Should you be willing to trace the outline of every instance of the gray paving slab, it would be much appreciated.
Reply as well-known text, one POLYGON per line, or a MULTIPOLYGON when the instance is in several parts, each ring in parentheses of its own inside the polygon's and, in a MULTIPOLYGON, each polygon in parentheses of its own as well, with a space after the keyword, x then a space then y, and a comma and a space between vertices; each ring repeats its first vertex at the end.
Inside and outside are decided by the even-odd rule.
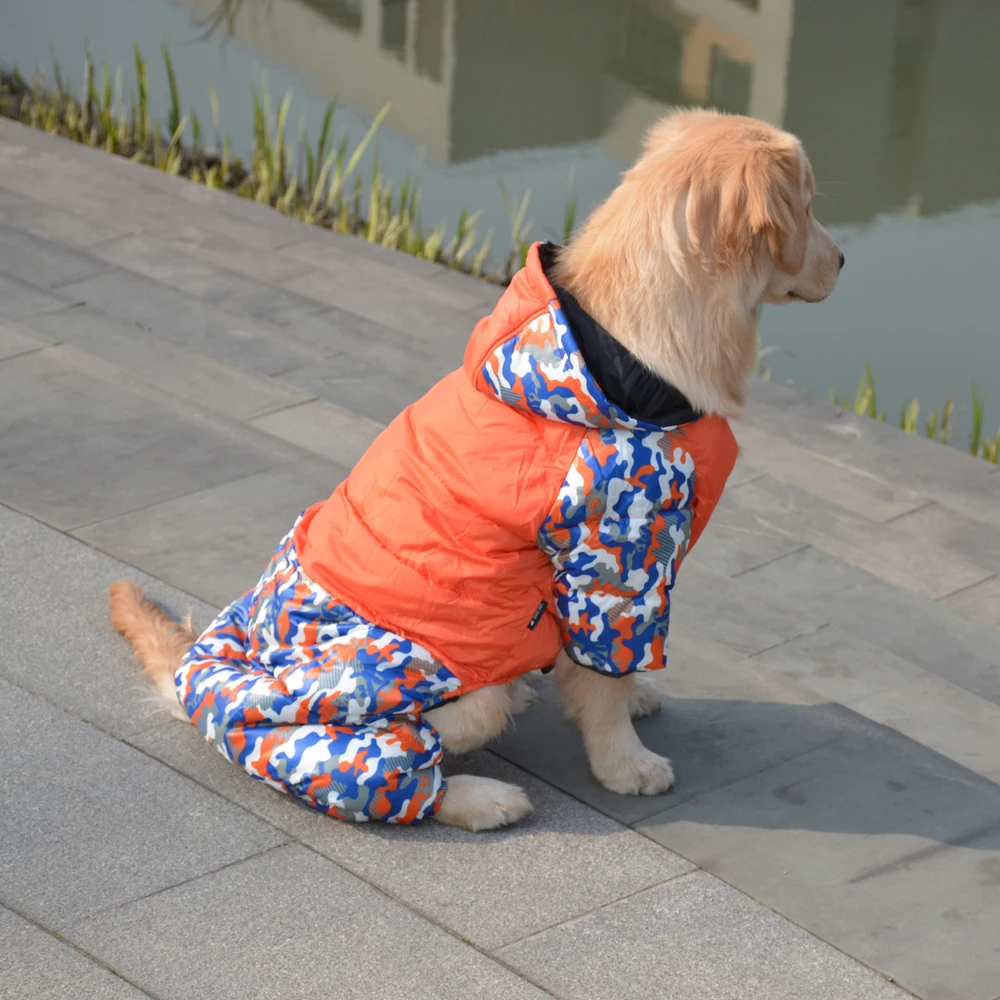
POLYGON ((74 535, 165 582, 221 608, 255 585, 274 550, 306 507, 329 496, 347 471, 317 457, 315 467, 292 464, 227 482, 75 530, 74 535))
POLYGON ((1000 916, 1000 788, 901 735, 861 720, 852 736, 645 821, 643 831, 841 949, 890 976, 925 1000, 991 1000, 995 995, 1000 947, 995 933, 1000 916))
POLYGON ((380 272, 392 281, 391 273, 402 273, 408 277, 431 282, 459 293, 465 303, 469 297, 491 309, 502 295, 503 287, 410 255, 397 252, 380 245, 358 240, 354 237, 313 227, 301 227, 297 239, 281 247, 278 256, 297 262, 299 272, 303 266, 325 266, 333 269, 360 259, 389 269, 390 273, 380 272))
MULTIPOLYGON (((753 466, 743 454, 738 454, 737 461, 731 474, 727 481, 726 488, 728 490, 752 481, 764 474, 760 470, 753 466)), ((727 496, 724 492, 723 499, 727 496)))
POLYGON ((420 384, 431 385, 444 374, 460 366, 463 360, 463 348, 458 345, 437 345, 418 340, 401 332, 337 307, 329 307, 324 312, 306 317, 282 328, 281 334, 309 351, 311 366, 317 362, 345 356, 365 361, 402 378, 408 374, 420 384))
POLYGON ((20 195, 99 222, 109 219, 123 225, 127 232, 165 234, 180 226, 193 226, 249 242, 264 251, 296 237, 302 226, 263 206, 210 189, 98 150, 63 140, 5 119, 0 125, 0 186, 20 195))
POLYGON ((98 220, 30 198, 2 186, 2 180, 6 175, 0 168, 0 216, 4 224, 67 247, 85 249, 103 240, 107 240, 123 234, 128 229, 119 216, 113 226, 109 217, 98 220))
POLYGON ((0 320, 0 360, 31 352, 47 346, 48 342, 34 335, 21 325, 10 320, 0 320))
POLYGON ((752 656, 754 665, 774 672, 799 685, 804 685, 821 697, 829 699, 853 708, 856 702, 874 693, 893 688, 907 689, 919 684, 923 678, 933 678, 944 684, 948 683, 885 649, 859 638, 848 630, 831 625, 752 656))
POLYGON ((298 262, 278 258, 275 254, 261 251, 260 247, 219 232, 208 232, 204 229, 176 223, 167 230, 160 230, 154 235, 168 245, 192 257, 270 284, 278 283, 301 273, 302 265, 298 262))
POLYGON ((995 631, 987 625, 910 592, 895 587, 816 549, 806 549, 750 571, 732 583, 753 593, 765 593, 804 614, 822 616, 840 628, 986 699, 1000 698, 1000 648, 995 631))
POLYGON ((691 870, 691 864, 487 751, 445 759, 445 774, 472 773, 522 785, 535 807, 535 814, 515 827, 494 833, 472 834, 430 821, 414 828, 343 824, 300 806, 288 797, 260 785, 208 747, 192 725, 171 721, 130 738, 131 743, 273 824, 355 874, 425 914, 460 937, 488 950, 691 870), (503 899, 503 906, 483 906, 483 899, 503 899))
POLYGON ((60 933, 80 920, 252 855, 285 841, 285 835, 151 758, 58 709, 30 693, 0 679, 0 689, 15 724, 0 731, 0 746, 5 764, 0 781, 0 902, 60 933))
POLYGON ((242 315, 193 298, 141 275, 117 269, 63 287, 62 293, 121 319, 144 327, 173 343, 191 347, 198 352, 261 374, 269 375, 308 363, 311 359, 310 353, 293 342, 282 338, 278 328, 264 320, 242 315))
POLYGON ((699 564, 693 556, 698 552, 695 548, 691 561, 683 566, 671 598, 671 622, 692 630, 707 638, 729 646, 738 652, 746 654, 754 653, 814 630, 827 620, 820 607, 812 614, 777 602, 766 588, 753 588, 744 586, 699 564))
POLYGON ((862 1000, 904 1000, 908 995, 875 973, 708 874, 699 872, 641 893, 502 949, 499 956, 558 996, 614 1000, 624 997, 653 1000, 862 1000))
POLYGON ((322 257, 309 255, 315 269, 284 282, 285 287, 431 343, 452 346, 463 349, 476 322, 491 310, 481 299, 427 280, 412 277, 371 261, 360 261, 346 255, 333 263, 322 257))
POLYGON ((0 274, 0 318, 18 319, 31 314, 61 309, 73 304, 75 300, 70 293, 65 294, 44 290, 16 277, 0 274))
MULTIPOLYGON (((279 325, 290 323, 329 308, 327 304, 297 294, 275 284, 250 277, 233 270, 191 255, 165 241, 147 236, 128 235, 96 245, 91 252, 102 261, 144 276, 199 300, 219 305, 236 313, 264 319, 279 325)), ((0 241, 0 268, 3 262, 2 245, 0 241)))
POLYGON ((399 997, 433 1000, 492 1000, 497 997, 533 1000, 547 995, 516 974, 312 851, 292 844, 73 927, 69 937, 154 995, 176 998, 239 996, 260 1000, 320 996, 342 1000, 394 1000, 399 997))
POLYGON ((407 355, 400 354, 388 365, 365 349, 356 348, 350 353, 344 352, 329 360, 311 364, 281 373, 283 381, 380 424, 388 424, 399 412, 422 396, 451 369, 439 362, 417 367, 407 373, 407 355))
POLYGON ((942 598, 941 603, 952 610, 975 618, 1000 631, 1000 580, 994 576, 979 584, 959 591, 942 598))
POLYGON ((20 279, 38 288, 51 289, 101 272, 109 268, 109 264, 96 257, 34 234, 5 225, 0 221, 0 273, 20 279))
POLYGON ((304 404, 279 410, 251 420, 253 426, 274 436, 325 457, 347 469, 353 467, 384 428, 383 424, 323 400, 315 400, 304 404))
POLYGON ((954 448, 946 447, 914 435, 900 434, 897 428, 852 413, 809 395, 753 379, 744 418, 750 425, 787 439, 859 472, 935 499, 950 509, 984 523, 994 529, 1000 528, 1000 478, 994 478, 995 467, 954 448))
POLYGON ((729 508, 743 516, 747 522, 786 540, 808 544, 898 586, 935 599, 980 582, 991 575, 990 571, 927 538, 918 540, 890 525, 881 524, 784 482, 765 476, 730 491, 728 498, 729 508))
POLYGON ((910 534, 921 541, 929 541, 948 548, 992 572, 1000 574, 1000 531, 986 529, 980 524, 942 506, 938 503, 930 502, 921 508, 899 517, 892 522, 894 527, 910 534))
POLYGON ((686 559, 688 567, 696 565, 726 577, 735 576, 803 548, 807 544, 792 533, 784 534, 763 523, 751 513, 745 512, 735 498, 740 486, 735 483, 729 483, 712 517, 711 530, 704 533, 686 559))
POLYGON ((780 675, 773 687, 775 700, 787 700, 793 690, 801 703, 809 703, 810 698, 832 702, 897 731, 990 780, 1000 780, 1000 743, 995 736, 1000 728, 1000 707, 845 631, 829 626, 765 651, 744 664, 734 663, 726 674, 705 662, 704 641, 698 641, 695 656, 684 656, 683 647, 690 640, 681 635, 672 655, 681 650, 681 660, 693 660, 700 668, 693 675, 689 667, 679 677, 670 666, 662 675, 661 685, 667 696, 693 693, 689 677, 694 681, 693 695, 746 699, 755 696, 754 687, 766 689, 769 674, 780 675), (718 678, 713 687, 707 685, 708 678, 718 678))
POLYGON ((732 427, 747 462, 778 480, 792 485, 872 520, 888 521, 929 502, 923 495, 865 474, 774 434, 768 433, 744 421, 734 421, 732 427))
POLYGON ((12 911, 0 906, 0 937, 3 953, 0 957, 0 975, 2 979, 2 995, 8 1000, 64 1000, 69 997, 85 1000, 139 1000, 148 996, 111 971, 37 926, 23 919, 12 911))
POLYGON ((219 426, 210 426, 160 399, 158 406, 144 386, 129 384, 120 371, 97 362, 89 365, 87 356, 60 345, 0 362, 0 469, 0 501, 59 527, 81 525, 261 471, 273 465, 272 456, 219 426))
POLYGON ((0 653, 0 674, 109 733, 123 737, 164 721, 166 717, 145 681, 127 643, 110 628, 107 607, 107 587, 125 575, 137 580, 164 609, 178 619, 191 610, 199 627, 207 627, 217 611, 30 518, 0 507, 0 612, 7 624, 0 653), (48 622, 43 630, 38 627, 40 613, 48 622))
POLYGON ((108 362, 177 398, 237 420, 248 420, 313 398, 310 393, 273 378, 243 370, 237 366, 200 353, 189 347, 177 345, 138 325, 112 316, 93 306, 82 306, 28 318, 23 324, 53 341, 69 343, 76 349, 108 362))
POLYGON ((883 688, 859 699, 850 706, 860 714, 900 733, 975 773, 994 782, 1000 782, 1000 741, 996 738, 1000 729, 1000 705, 975 696, 930 674, 923 673, 922 677, 899 686, 883 688))
POLYGON ((540 702, 518 717, 516 728, 496 745, 498 754, 622 822, 635 823, 659 811, 768 768, 839 738, 851 721, 850 714, 786 680, 763 676, 752 664, 724 646, 705 642, 688 634, 671 635, 671 651, 666 669, 646 675, 664 692, 661 713, 636 722, 636 730, 646 747, 672 760, 677 780, 674 790, 663 796, 622 796, 603 789, 591 776, 580 739, 573 725, 565 720, 555 685, 546 679, 539 683, 540 702))

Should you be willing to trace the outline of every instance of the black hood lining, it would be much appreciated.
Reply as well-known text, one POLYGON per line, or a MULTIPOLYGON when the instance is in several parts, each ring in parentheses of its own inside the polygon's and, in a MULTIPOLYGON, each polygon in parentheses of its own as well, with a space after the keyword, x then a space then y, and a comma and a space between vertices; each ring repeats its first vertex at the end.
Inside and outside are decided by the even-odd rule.
POLYGON ((608 400, 630 417, 659 427, 670 427, 692 422, 705 415, 696 409, 680 390, 650 370, 583 309, 569 292, 551 282, 550 272, 562 247, 546 242, 539 247, 540 263, 555 292, 566 320, 583 357, 586 367, 608 400))

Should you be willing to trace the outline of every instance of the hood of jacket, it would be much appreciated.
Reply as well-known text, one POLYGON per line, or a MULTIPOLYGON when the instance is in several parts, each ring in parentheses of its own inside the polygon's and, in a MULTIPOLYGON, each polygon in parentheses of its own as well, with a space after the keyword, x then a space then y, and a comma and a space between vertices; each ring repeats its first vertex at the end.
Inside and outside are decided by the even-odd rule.
POLYGON ((551 243, 535 243, 529 250, 525 266, 517 273, 492 312, 477 325, 465 351, 464 370, 477 389, 514 408, 543 418, 598 428, 669 429, 703 417, 677 388, 650 371, 582 308, 570 293, 550 283, 547 274, 561 248, 551 243))

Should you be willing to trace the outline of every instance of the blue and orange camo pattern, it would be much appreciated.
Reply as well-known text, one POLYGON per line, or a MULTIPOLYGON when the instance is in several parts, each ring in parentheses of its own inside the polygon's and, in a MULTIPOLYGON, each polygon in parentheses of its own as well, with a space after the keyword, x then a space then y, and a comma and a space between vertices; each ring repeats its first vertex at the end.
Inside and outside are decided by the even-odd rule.
POLYGON ((290 533, 282 542, 255 589, 223 611, 185 657, 175 676, 180 701, 207 741, 256 778, 336 818, 359 822, 370 820, 406 824, 416 823, 437 809, 446 789, 439 765, 443 753, 438 734, 420 715, 459 689, 459 680, 420 646, 366 622, 311 581, 299 567, 290 533))
POLYGON ((670 592, 689 544, 695 471, 693 460, 684 446, 684 427, 665 429, 630 417, 607 399, 589 373, 557 300, 551 301, 547 311, 529 322, 520 336, 503 342, 484 363, 483 375, 499 399, 526 412, 580 424, 588 428, 562 488, 538 535, 538 546, 551 557, 555 568, 555 598, 566 650, 575 662, 614 676, 665 666, 670 592))

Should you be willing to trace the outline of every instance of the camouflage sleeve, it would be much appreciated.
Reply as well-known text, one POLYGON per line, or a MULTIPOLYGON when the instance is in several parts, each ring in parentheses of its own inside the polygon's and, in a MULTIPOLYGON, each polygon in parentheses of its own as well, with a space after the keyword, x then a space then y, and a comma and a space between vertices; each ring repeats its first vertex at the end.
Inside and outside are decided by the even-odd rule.
POLYGON ((682 434, 616 428, 588 431, 538 537, 539 546, 551 557, 555 570, 554 593, 566 652, 575 662, 615 677, 639 670, 658 669, 665 665, 670 593, 689 542, 691 522, 690 496, 693 486, 693 461, 684 447, 682 434))

